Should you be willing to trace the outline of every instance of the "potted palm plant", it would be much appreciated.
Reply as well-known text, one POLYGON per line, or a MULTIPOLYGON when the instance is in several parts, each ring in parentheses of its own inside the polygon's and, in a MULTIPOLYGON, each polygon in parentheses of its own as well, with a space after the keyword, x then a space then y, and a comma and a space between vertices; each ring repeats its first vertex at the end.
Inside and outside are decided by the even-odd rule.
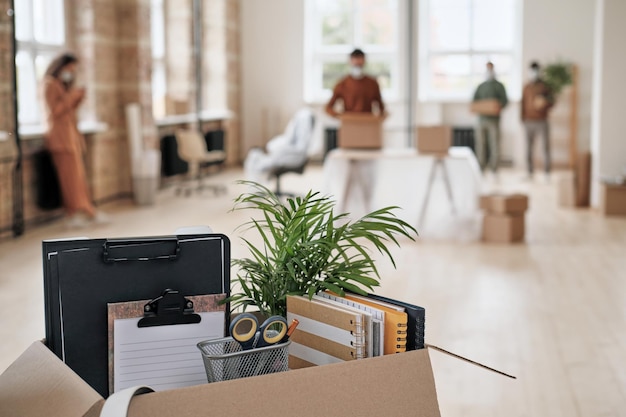
POLYGON ((547 85, 549 86, 554 95, 558 95, 565 86, 572 84, 573 79, 572 74, 572 65, 565 62, 559 61, 546 65, 543 70, 542 78, 547 85))
POLYGON ((307 295, 311 298, 316 292, 328 290, 342 295, 346 290, 363 294, 379 285, 380 277, 374 261, 371 256, 373 248, 388 258, 395 268, 395 262, 388 247, 391 243, 399 247, 398 237, 402 236, 413 240, 417 233, 413 227, 393 214, 396 207, 387 207, 372 212, 355 221, 349 221, 347 213, 334 214, 335 202, 329 197, 310 190, 305 196, 282 200, 267 188, 254 182, 239 181, 251 190, 236 198, 233 210, 251 210, 257 215, 240 227, 255 231, 260 239, 260 244, 242 236, 242 240, 250 251, 250 258, 233 259, 233 266, 238 267, 237 281, 239 288, 228 299, 233 310, 241 307, 244 311, 249 307, 265 315, 286 315, 286 295, 307 295))

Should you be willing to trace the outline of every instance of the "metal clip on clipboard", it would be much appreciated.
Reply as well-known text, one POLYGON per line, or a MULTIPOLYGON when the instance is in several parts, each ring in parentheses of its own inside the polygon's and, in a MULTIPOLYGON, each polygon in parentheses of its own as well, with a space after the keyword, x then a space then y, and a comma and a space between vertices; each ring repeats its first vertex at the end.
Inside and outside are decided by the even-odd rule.
POLYGON ((187 324, 195 324, 201 321, 200 315, 194 313, 193 302, 185 297, 176 290, 166 289, 160 296, 152 300, 144 306, 144 317, 138 321, 139 328, 166 325, 187 324))
POLYGON ((109 263, 125 261, 145 261, 161 259, 170 260, 174 260, 178 257, 180 250, 180 243, 178 239, 173 237, 134 239, 130 240, 126 239, 107 239, 103 245, 103 259, 105 263, 109 263))

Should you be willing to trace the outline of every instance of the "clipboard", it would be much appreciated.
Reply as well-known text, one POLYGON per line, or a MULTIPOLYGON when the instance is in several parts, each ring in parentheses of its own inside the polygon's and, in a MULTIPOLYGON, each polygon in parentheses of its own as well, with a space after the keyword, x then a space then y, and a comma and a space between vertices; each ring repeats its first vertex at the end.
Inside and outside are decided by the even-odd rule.
MULTIPOLYGON (((219 234, 185 235, 115 239, 82 239, 51 241, 44 241, 42 245, 43 256, 46 344, 63 361, 102 396, 106 398, 109 394, 108 383, 108 345, 107 304, 135 300, 151 299, 167 288, 175 288, 185 295, 230 294, 230 241, 225 235, 219 234)), ((224 332, 225 336, 230 323, 230 305, 225 306, 224 332)))
POLYGON ((197 344, 202 341, 223 338, 223 325, 225 318, 225 305, 219 302, 224 299, 225 294, 217 294, 186 297, 174 289, 166 289, 160 296, 153 299, 108 304, 108 332, 109 388, 110 394, 133 386, 142 385, 149 386, 156 391, 178 388, 207 383, 207 377, 202 357, 198 353, 197 344))

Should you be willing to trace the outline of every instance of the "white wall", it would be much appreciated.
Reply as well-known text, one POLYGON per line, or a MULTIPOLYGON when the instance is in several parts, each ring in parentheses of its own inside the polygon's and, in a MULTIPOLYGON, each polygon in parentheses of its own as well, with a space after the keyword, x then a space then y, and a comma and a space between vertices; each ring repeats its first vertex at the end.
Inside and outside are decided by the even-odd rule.
POLYGON ((243 156, 251 146, 262 146, 274 135, 282 131, 289 118, 303 103, 303 71, 304 1, 296 0, 241 0, 242 98, 242 148, 243 156))
MULTIPOLYGON (((241 0, 242 24, 242 53, 243 149, 264 145, 271 136, 282 131, 290 115, 303 105, 303 70, 304 0, 241 0)), ((561 58, 578 64, 580 71, 579 109, 579 122, 578 135, 581 149, 589 149, 590 127, 590 111, 594 10, 595 0, 521 0, 523 4, 523 32, 521 65, 525 69, 531 60, 549 62, 561 58)), ((504 158, 511 159, 520 167, 524 166, 525 145, 521 123, 519 119, 519 103, 513 101, 503 115, 502 124, 503 137, 502 152, 504 158)), ((455 125, 473 125, 475 118, 469 112, 467 103, 452 103, 434 104, 420 104, 415 110, 418 122, 440 122, 455 125)), ((392 117, 386 123, 386 128, 397 134, 406 124, 405 103, 402 97, 397 103, 388 103, 392 117)), ((404 142, 404 139, 396 139, 393 143, 404 142)), ((555 131, 555 135, 568 133, 555 131)), ((416 38, 413 45, 419 45, 416 38)), ((401 51, 407 50, 403 45, 401 51)))
POLYGON ((592 169, 593 173, 592 190, 592 205, 598 205, 598 186, 600 177, 626 174, 626 143, 624 131, 624 114, 623 107, 626 94, 626 83, 624 77, 626 73, 626 55, 624 47, 624 39, 626 39, 626 0, 598 0, 596 20, 594 67, 596 71, 593 78, 592 151, 592 169))

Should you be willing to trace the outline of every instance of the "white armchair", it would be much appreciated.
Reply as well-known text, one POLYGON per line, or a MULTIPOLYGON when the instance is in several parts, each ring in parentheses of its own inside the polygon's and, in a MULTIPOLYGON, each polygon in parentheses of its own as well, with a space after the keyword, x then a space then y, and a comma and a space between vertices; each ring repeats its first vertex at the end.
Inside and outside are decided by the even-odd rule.
POLYGON ((291 172, 302 174, 309 159, 309 148, 314 128, 315 118, 312 111, 308 108, 302 108, 292 117, 283 133, 271 139, 266 146, 266 151, 259 148, 254 148, 250 150, 244 162, 244 168, 247 180, 262 183, 273 178, 276 178, 276 195, 284 195, 289 194, 282 191, 280 185, 280 178, 283 174, 291 172))

